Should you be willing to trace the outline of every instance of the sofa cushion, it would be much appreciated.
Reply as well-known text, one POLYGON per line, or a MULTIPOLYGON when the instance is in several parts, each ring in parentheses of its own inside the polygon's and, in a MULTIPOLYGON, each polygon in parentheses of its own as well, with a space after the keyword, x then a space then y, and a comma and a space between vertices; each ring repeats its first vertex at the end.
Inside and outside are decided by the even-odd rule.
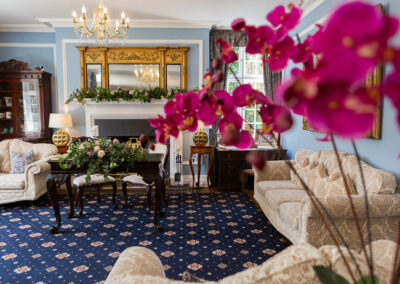
POLYGON ((298 230, 299 226, 299 221, 301 214, 300 215, 301 207, 301 202, 284 202, 286 203, 282 203, 279 207, 279 213, 282 220, 294 230, 298 230))
MULTIPOLYGON (((347 195, 346 189, 342 178, 338 178, 332 181, 331 182, 331 177, 327 177, 325 178, 317 178, 312 189, 315 195, 319 197, 326 196, 347 195)), ((348 176, 347 179, 349 182, 349 189, 351 194, 353 195, 357 194, 354 188, 354 186, 350 178, 348 176)))
POLYGON ((307 193, 302 189, 292 190, 294 189, 285 190, 287 189, 281 189, 279 190, 270 190, 265 192, 265 201, 273 210, 278 211, 281 204, 288 202, 301 202, 306 196, 307 198, 307 193))
POLYGON ((289 190, 298 190, 302 188, 288 180, 283 180, 285 181, 262 181, 255 184, 255 191, 257 191, 260 195, 264 197, 266 192, 270 190, 284 189, 289 190))
POLYGON ((0 173, 9 173, 11 168, 10 154, 9 147, 9 141, 11 141, 7 139, 0 142, 0 173))
POLYGON ((23 174, 1 174, 0 177, 0 190, 10 190, 21 189, 21 190, 25 188, 25 175, 23 174))
POLYGON ((10 174, 21 174, 25 172, 25 168, 30 164, 34 162, 34 154, 33 150, 31 150, 25 154, 21 154, 12 151, 10 157, 11 155, 11 167, 10 174))

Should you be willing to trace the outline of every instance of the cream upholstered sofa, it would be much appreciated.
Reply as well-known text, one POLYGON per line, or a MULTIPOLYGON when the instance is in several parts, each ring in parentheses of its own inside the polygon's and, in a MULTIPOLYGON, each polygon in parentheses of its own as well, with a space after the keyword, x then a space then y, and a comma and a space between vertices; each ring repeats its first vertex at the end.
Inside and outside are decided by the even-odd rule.
MULTIPOLYGON (((320 283, 313 269, 313 266, 320 265, 330 268, 344 277, 351 282, 351 278, 345 267, 344 262, 335 246, 330 245, 324 246, 318 249, 308 244, 298 244, 289 247, 260 265, 254 267, 227 277, 216 282, 205 282, 209 283, 231 284, 292 283, 320 283)), ((181 281, 167 279, 165 275, 164 268, 160 260, 154 252, 149 249, 142 247, 131 247, 122 252, 105 282, 105 284, 170 284, 185 283, 181 281)), ((372 242, 372 250, 375 275, 377 276, 382 284, 389 284, 397 246, 395 242, 386 240, 372 242)), ((369 270, 363 252, 352 251, 363 275, 368 275, 369 270)), ((358 280, 361 276, 357 273, 354 265, 350 265, 352 272, 358 280)), ((349 263, 351 263, 350 255, 345 251, 344 256, 349 263)))
POLYGON ((37 199, 46 192, 46 180, 51 166, 45 161, 57 154, 57 147, 51 144, 34 144, 15 139, 8 139, 0 142, 0 204, 8 203, 25 200, 35 200, 37 199), (33 150, 35 162, 32 163, 27 166, 23 174, 9 174, 11 167, 11 160, 10 156, 12 151, 21 154, 25 154, 31 150, 33 150))
MULTIPOLYGON (((328 232, 306 192, 302 188, 300 182, 284 161, 268 161, 262 171, 255 168, 255 182, 254 197, 273 226, 285 236, 294 244, 306 242, 316 247, 328 244, 334 244, 328 232)), ((348 198, 345 194, 343 180, 340 174, 336 157, 332 150, 321 150, 317 151, 301 150, 296 153, 295 158, 292 162, 300 175, 326 208, 350 247, 355 248, 360 248, 360 239, 357 234, 356 225, 350 207, 348 198)), ((400 194, 396 192, 396 180, 392 174, 372 167, 362 161, 362 167, 364 172, 370 209, 372 240, 385 239, 396 240, 398 224, 400 219, 400 194)), ((349 181, 356 211, 360 221, 361 229, 366 240, 367 223, 362 181, 356 157, 348 153, 341 152, 340 155, 344 169, 349 181)))

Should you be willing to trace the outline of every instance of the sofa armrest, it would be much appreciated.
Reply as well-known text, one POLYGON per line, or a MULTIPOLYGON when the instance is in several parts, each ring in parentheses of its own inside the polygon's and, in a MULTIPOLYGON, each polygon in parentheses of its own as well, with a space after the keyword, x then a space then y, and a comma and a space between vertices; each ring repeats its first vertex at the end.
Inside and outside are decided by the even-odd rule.
MULTIPOLYGON (((273 180, 290 180, 290 169, 286 162, 287 161, 279 160, 277 161, 267 161, 264 167, 264 169, 260 170, 253 166, 253 168, 255 175, 255 180, 254 178, 255 183, 262 181, 273 180)), ((290 162, 294 163, 294 160, 290 162)))
POLYGON ((163 266, 160 260, 156 254, 151 250, 144 247, 129 247, 122 252, 107 278, 105 282, 106 284, 115 283, 129 283, 128 279, 132 279, 132 277, 137 276, 151 276, 156 277, 165 278, 165 274, 163 266))
POLYGON ((28 165, 25 169, 25 175, 27 179, 28 177, 28 175, 32 174, 33 175, 41 173, 50 170, 50 165, 46 162, 50 159, 51 159, 58 156, 56 155, 52 155, 54 156, 49 156, 40 160, 34 162, 28 165))
MULTIPOLYGON (((374 194, 368 195, 369 205, 370 218, 395 217, 400 217, 400 194, 396 193, 397 194, 374 194)), ((327 196, 325 197, 320 197, 319 200, 324 206, 331 217, 335 219, 353 219, 353 215, 350 206, 350 202, 347 196, 327 196)), ((310 218, 319 218, 317 211, 308 197, 302 200, 301 209, 303 216, 310 218)), ((358 217, 361 218, 366 218, 365 200, 363 195, 352 196, 354 206, 358 217)))

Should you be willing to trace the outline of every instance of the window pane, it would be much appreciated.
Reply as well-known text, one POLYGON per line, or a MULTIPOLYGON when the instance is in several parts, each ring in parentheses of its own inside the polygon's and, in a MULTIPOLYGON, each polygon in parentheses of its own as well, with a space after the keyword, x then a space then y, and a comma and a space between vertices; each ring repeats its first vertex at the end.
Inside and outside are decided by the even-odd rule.
POLYGON ((247 122, 252 123, 254 123, 254 117, 255 111, 253 110, 246 110, 245 113, 245 120, 246 118, 247 122))
POLYGON ((234 74, 238 75, 239 73, 239 62, 237 61, 230 64, 230 69, 228 73, 229 75, 233 75, 232 74, 231 69, 234 72, 234 74))
POLYGON ((257 110, 256 117, 256 122, 261 122, 261 116, 260 116, 258 111, 257 110))
POLYGON ((233 91, 239 84, 235 81, 230 81, 231 82, 228 82, 227 86, 227 90, 231 95, 233 91))

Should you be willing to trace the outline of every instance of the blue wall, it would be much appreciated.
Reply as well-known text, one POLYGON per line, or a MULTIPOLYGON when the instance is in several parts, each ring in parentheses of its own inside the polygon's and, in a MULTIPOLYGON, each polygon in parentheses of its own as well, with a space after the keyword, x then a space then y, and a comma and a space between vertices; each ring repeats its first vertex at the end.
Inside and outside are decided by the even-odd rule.
MULTIPOLYGON (((397 179, 400 180, 400 161, 396 159, 397 155, 400 151, 400 131, 395 121, 396 112, 392 106, 390 101, 385 98, 383 108, 382 135, 382 140, 361 139, 357 143, 358 149, 363 159, 372 165, 391 172, 396 175, 397 179)), ((315 139, 324 135, 317 133, 302 130, 302 117, 296 115, 294 127, 288 132, 284 134, 283 143, 290 156, 294 157, 295 152, 300 149, 310 149, 314 150, 332 148, 331 142, 319 142, 315 139)), ((306 28, 325 15, 338 3, 344 1, 334 0, 324 1, 324 3, 303 19, 302 23, 295 32, 299 33, 306 28)), ((396 0, 390 0, 386 1, 374 1, 384 4, 386 10, 393 14, 400 16, 400 1, 396 0)), ((350 141, 340 140, 338 144, 340 151, 353 152, 350 141)), ((285 76, 288 76, 290 69, 294 66, 290 66, 285 72, 285 76)), ((396 39, 396 43, 400 45, 400 35, 396 39)))
MULTIPOLYGON (((53 90, 52 95, 52 104, 53 112, 64 112, 66 109, 64 103, 67 97, 72 91, 81 86, 80 77, 80 57, 79 52, 74 45, 89 45, 95 43, 80 43, 76 42, 72 43, 68 42, 65 43, 66 67, 63 63, 63 40, 74 40, 78 39, 73 28, 55 28, 54 32, 35 33, 15 32, 0 32, 0 61, 7 60, 12 58, 26 62, 34 67, 44 65, 46 71, 50 72, 55 77, 52 86, 53 90), (64 69, 66 69, 66 89, 64 85, 64 69), (54 58, 54 52, 57 54, 54 58)), ((209 29, 147 28, 133 28, 129 30, 128 40, 151 40, 155 43, 126 43, 108 44, 111 45, 117 45, 154 46, 158 45, 179 46, 189 46, 188 57, 188 89, 200 87, 199 76, 203 74, 209 66, 209 29), (198 44, 189 43, 173 43, 174 40, 191 40, 202 41, 203 47, 203 69, 199 75, 199 64, 200 52, 198 44), (157 40, 163 41, 157 44, 157 40)), ((74 127, 70 131, 72 136, 80 136, 85 134, 85 118, 84 109, 79 103, 72 103, 68 105, 68 112, 72 114, 74 127)), ((192 134, 186 132, 183 136, 183 157, 186 162, 189 155, 188 151, 189 147, 192 143, 192 134)), ((190 174, 188 166, 184 166, 184 174, 190 174)))

